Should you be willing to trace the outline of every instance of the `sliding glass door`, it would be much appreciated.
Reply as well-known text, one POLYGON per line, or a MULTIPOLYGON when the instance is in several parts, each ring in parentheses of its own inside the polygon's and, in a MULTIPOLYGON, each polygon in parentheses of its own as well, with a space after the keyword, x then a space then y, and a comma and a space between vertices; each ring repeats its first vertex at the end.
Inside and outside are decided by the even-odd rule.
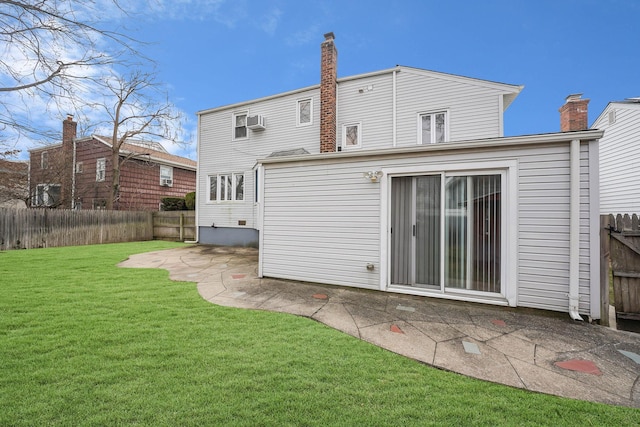
POLYGON ((434 175, 395 177, 391 179, 391 251, 391 284, 396 285, 435 289, 445 292, 448 288, 453 291, 462 290, 501 293, 501 235, 502 223, 501 212, 502 174, 480 175, 456 175, 438 174, 434 175))

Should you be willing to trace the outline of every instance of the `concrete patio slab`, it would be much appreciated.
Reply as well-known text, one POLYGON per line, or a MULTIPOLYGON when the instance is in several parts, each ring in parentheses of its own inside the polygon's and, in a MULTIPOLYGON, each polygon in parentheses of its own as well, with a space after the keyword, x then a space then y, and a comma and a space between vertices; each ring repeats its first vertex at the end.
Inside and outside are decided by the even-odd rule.
POLYGON ((194 282, 203 299, 222 306, 283 312, 311 318, 343 332, 399 354, 433 366, 476 378, 534 391, 572 398, 640 408, 640 335, 571 320, 568 315, 529 309, 517 309, 360 289, 257 277, 258 251, 250 248, 230 248, 194 245, 181 248, 135 255, 119 265, 123 267, 168 269, 171 279, 194 282), (597 367, 600 375, 581 370, 562 369, 563 361, 588 360, 587 367, 597 367))

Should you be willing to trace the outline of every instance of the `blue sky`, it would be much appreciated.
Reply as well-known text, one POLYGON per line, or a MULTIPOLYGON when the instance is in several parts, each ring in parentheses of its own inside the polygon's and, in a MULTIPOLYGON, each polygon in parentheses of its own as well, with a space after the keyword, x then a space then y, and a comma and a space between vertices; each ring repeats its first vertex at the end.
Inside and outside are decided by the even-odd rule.
MULTIPOLYGON (((171 99, 188 117, 187 127, 195 141, 196 111, 266 96, 319 83, 320 46, 325 32, 333 31, 336 37, 339 77, 390 68, 397 64, 524 86, 524 90, 505 113, 505 136, 559 131, 558 109, 568 94, 579 93, 590 99, 589 122, 593 121, 609 101, 640 96, 640 0, 497 0, 473 1, 389 0, 385 1, 223 0, 151 0, 152 7, 133 0, 139 7, 132 9, 132 18, 116 23, 135 38, 152 43, 144 52, 157 61, 160 79, 169 86, 171 99)), ((195 157, 195 143, 178 152, 195 157)))

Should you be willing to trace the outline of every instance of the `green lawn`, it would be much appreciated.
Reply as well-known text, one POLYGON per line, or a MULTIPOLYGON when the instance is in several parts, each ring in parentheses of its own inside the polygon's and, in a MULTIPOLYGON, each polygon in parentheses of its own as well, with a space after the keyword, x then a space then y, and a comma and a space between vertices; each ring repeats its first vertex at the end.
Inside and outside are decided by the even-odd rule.
POLYGON ((220 307, 200 299, 194 283, 171 282, 165 270, 116 268, 116 264, 130 254, 178 246, 166 241, 0 252, 0 426, 87 425, 203 425, 344 426, 403 425, 542 425, 611 426, 640 425, 640 410, 562 399, 488 383, 437 370, 373 346, 308 319, 282 314, 220 307))

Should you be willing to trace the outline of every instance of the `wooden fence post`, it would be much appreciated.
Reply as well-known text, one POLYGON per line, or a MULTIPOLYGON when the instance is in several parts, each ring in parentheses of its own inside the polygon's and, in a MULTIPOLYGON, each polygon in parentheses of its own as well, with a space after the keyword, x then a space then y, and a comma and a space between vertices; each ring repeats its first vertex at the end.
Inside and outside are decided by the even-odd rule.
POLYGON ((184 241, 184 214, 182 213, 180 213, 180 221, 179 225, 180 229, 179 230, 179 237, 180 241, 184 241))
POLYGON ((609 308, 610 304, 609 297, 609 279, 610 251, 610 239, 608 227, 609 225, 609 215, 600 215, 600 281, 601 303, 601 315, 600 324, 606 326, 610 326, 609 317, 609 308))

